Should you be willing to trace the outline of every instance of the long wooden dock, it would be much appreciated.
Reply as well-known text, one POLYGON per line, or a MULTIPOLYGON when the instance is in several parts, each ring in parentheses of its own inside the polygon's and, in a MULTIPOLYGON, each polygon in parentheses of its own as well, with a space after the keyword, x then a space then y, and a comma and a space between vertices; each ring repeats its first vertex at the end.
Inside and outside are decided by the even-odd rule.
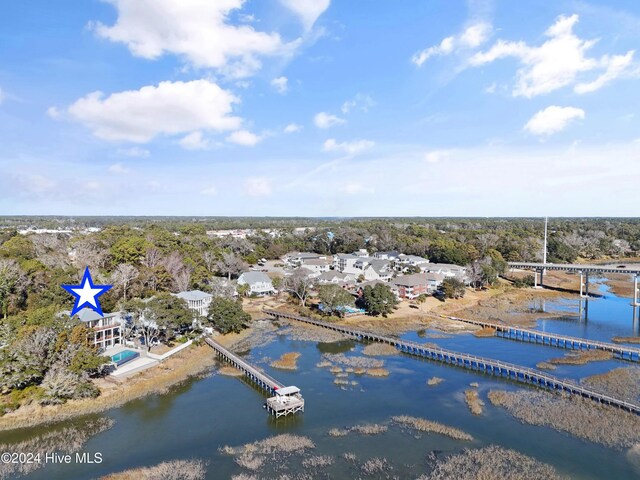
POLYGON ((270 413, 278 417, 304 411, 304 400, 296 387, 286 387, 275 379, 267 374, 257 369, 210 337, 205 337, 205 341, 221 358, 229 363, 239 370, 248 378, 268 393, 275 396, 266 400, 265 405, 270 413), (286 391, 291 389, 296 389, 291 394, 286 391), (287 392, 285 396, 281 394, 287 392))
POLYGON ((457 317, 447 316, 446 318, 453 320, 475 325, 485 328, 490 328, 495 330, 498 337, 520 341, 545 345, 559 348, 575 350, 601 350, 613 353, 614 357, 633 362, 640 362, 640 349, 622 345, 607 342, 597 341, 545 332, 508 325, 478 320, 466 319, 457 317))
POLYGON ((620 408, 636 414, 640 414, 640 406, 582 386, 574 382, 557 378, 538 370, 532 369, 501 361, 453 351, 437 347, 433 347, 415 342, 389 337, 300 316, 272 310, 264 310, 265 314, 278 318, 290 319, 326 328, 360 340, 376 341, 394 346, 402 352, 413 355, 471 370, 479 371, 548 390, 561 391, 587 398, 600 403, 620 408))

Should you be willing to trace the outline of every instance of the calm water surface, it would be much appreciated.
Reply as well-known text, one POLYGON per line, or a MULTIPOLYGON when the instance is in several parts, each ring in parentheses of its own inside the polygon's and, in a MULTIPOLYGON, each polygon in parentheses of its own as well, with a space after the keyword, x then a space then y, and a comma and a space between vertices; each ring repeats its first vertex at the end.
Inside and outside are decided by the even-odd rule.
MULTIPOLYGON (((242 379, 219 375, 214 371, 206 378, 192 379, 164 394, 135 401, 104 414, 115 421, 113 428, 92 438, 82 450, 88 452, 101 452, 104 460, 100 465, 53 465, 32 473, 28 479, 87 479, 135 467, 153 465, 167 460, 197 458, 209 460, 208 479, 228 478, 243 471, 231 457, 217 452, 222 445, 238 446, 280 433, 293 433, 310 437, 316 444, 315 454, 338 456, 345 452, 354 452, 361 461, 373 457, 385 457, 393 467, 392 474, 402 478, 414 478, 428 471, 427 455, 434 451, 441 455, 467 448, 496 444, 513 449, 552 465, 560 472, 581 479, 623 479, 640 477, 640 472, 627 460, 626 452, 602 447, 546 428, 521 424, 504 411, 487 402, 483 416, 472 416, 464 402, 464 392, 471 382, 478 382, 482 398, 492 388, 512 389, 520 387, 507 381, 406 356, 381 357, 390 373, 387 378, 353 377, 359 384, 342 389, 333 383, 335 377, 325 368, 316 367, 323 352, 344 352, 348 355, 361 355, 362 345, 349 341, 331 344, 296 341, 280 335, 276 341, 249 352, 248 357, 282 382, 300 387, 306 400, 306 412, 298 417, 274 420, 262 408, 264 395, 242 379), (353 434, 337 438, 327 436, 329 428, 388 422, 391 416, 404 414, 427 418, 464 430, 474 437, 473 442, 464 442, 433 434, 414 436, 393 426, 382 435, 365 436, 353 434), (290 351, 301 352, 296 372, 272 370, 267 361, 290 351), (437 386, 426 386, 426 380, 433 376, 443 377, 445 381, 437 386)), ((613 336, 633 336, 637 330, 629 300, 620 298, 603 289, 605 297, 589 301, 588 317, 578 315, 578 300, 563 300, 546 304, 545 309, 566 312, 566 316, 556 320, 541 320, 537 327, 542 330, 608 341, 613 336)), ((437 343, 445 347, 509 361, 531 367, 540 361, 564 355, 564 350, 494 338, 476 338, 471 335, 459 335, 441 339, 423 338, 411 331, 406 338, 437 343)), ((554 375, 576 379, 630 364, 618 361, 607 361, 578 366, 559 366, 554 375)), ((347 462, 337 459, 335 464, 325 470, 316 478, 352 478, 360 474, 347 462)), ((42 433, 44 428, 0 434, 0 443, 20 441, 42 433)), ((300 460, 292 459, 294 472, 300 460)))

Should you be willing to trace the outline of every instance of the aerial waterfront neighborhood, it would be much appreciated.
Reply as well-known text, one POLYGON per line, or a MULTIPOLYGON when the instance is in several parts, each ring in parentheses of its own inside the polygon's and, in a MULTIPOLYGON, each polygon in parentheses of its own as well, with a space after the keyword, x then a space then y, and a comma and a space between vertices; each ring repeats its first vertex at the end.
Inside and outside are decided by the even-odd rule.
POLYGON ((638 213, 640 166, 640 3, 627 0, 538 1, 462 0, 337 2, 333 0, 111 0, 68 2, 4 2, 0 19, 0 480, 563 480, 640 479, 640 220, 638 213))

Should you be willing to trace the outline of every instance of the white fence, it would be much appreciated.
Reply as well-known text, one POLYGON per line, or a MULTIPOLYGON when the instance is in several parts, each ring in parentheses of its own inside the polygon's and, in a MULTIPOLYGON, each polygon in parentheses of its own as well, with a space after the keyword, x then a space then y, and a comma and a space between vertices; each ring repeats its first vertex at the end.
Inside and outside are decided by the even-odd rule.
POLYGON ((193 342, 193 340, 190 340, 185 343, 169 351, 168 351, 161 355, 154 354, 149 352, 145 355, 149 358, 161 361, 175 354, 191 345, 193 342))

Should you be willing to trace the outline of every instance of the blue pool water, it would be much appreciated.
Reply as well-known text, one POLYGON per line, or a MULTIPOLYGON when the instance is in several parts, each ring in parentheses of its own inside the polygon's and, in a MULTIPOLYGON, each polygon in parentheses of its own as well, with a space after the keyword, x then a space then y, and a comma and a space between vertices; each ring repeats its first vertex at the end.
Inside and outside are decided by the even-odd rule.
POLYGON ((124 350, 111 356, 112 361, 119 366, 139 356, 139 353, 134 351, 128 350, 124 350))

